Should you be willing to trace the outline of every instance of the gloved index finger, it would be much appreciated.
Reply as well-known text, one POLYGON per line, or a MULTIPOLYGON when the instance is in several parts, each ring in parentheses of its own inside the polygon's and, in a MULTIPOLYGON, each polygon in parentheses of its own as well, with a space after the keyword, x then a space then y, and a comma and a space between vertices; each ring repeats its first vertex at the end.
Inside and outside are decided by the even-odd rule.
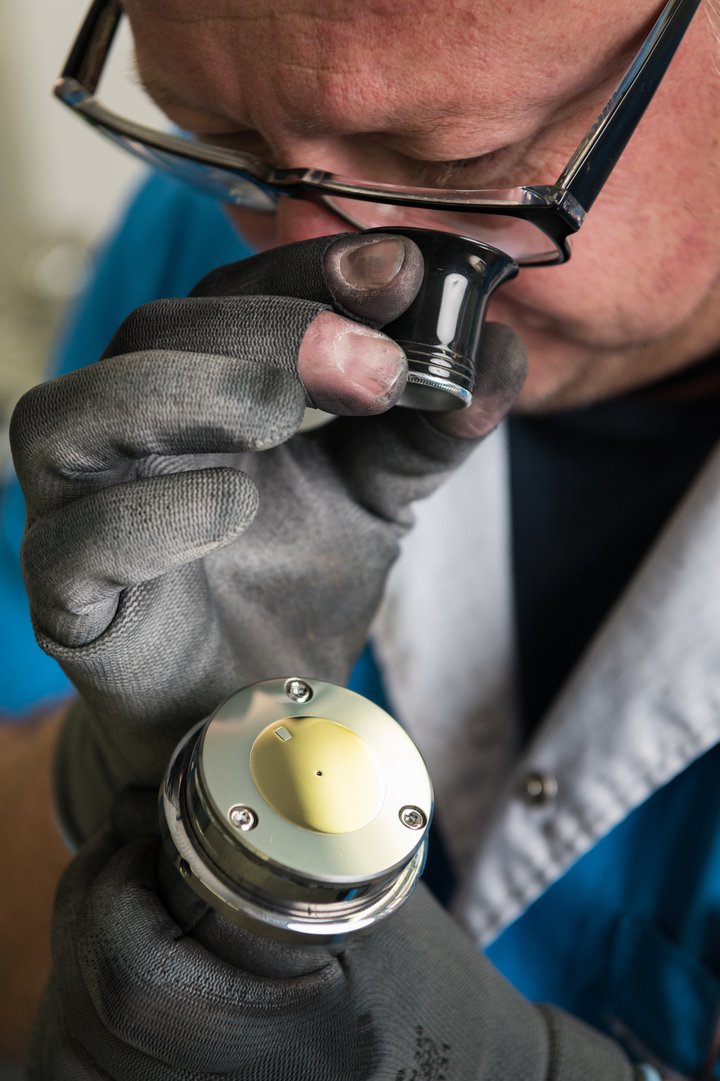
POLYGON ((173 463, 178 456, 231 453, 271 448, 285 441, 299 429, 307 399, 297 368, 297 353, 306 329, 321 309, 318 304, 272 297, 230 298, 214 300, 165 301, 161 312, 153 311, 150 320, 135 312, 115 338, 114 347, 128 346, 131 350, 32 389, 18 403, 11 422, 11 440, 16 470, 33 513, 37 514, 99 488, 148 474, 147 458, 161 455, 165 460, 157 471, 173 472, 186 466, 173 463), (139 348, 153 340, 156 348, 139 348))
POLYGON ((350 233, 322 237, 276 248, 246 260, 218 268, 205 277, 192 291, 191 296, 281 295, 314 301, 331 306, 338 312, 378 327, 394 320, 407 309, 415 297, 422 281, 424 266, 420 250, 410 238, 399 235, 350 233))

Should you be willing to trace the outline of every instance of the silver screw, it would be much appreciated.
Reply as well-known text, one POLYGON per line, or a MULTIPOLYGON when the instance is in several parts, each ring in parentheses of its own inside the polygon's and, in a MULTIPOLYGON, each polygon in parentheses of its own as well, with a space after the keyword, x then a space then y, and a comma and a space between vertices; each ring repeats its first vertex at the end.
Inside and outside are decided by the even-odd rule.
POLYGON ((423 829, 427 820, 425 815, 419 807, 411 806, 406 806, 400 809, 399 816, 402 824, 408 828, 415 831, 423 829))
POLYGON ((254 829, 258 821, 257 816, 251 808, 243 805, 236 805, 230 809, 228 813, 230 821, 235 827, 244 832, 254 829))
POLYGON ((298 678, 291 678, 286 681, 285 686, 285 692, 288 698, 296 703, 303 704, 309 701, 313 695, 313 688, 305 681, 298 678))

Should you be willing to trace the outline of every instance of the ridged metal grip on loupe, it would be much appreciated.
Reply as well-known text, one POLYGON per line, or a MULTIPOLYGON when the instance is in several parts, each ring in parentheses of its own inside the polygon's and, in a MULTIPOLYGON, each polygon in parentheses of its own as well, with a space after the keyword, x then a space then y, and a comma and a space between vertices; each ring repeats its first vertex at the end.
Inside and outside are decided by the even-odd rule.
POLYGON ((259 682, 235 694, 207 721, 193 729, 175 751, 161 791, 161 829, 170 857, 191 888, 227 917, 252 930, 289 942, 321 945, 339 943, 395 911, 411 893, 424 866, 427 832, 432 814, 432 787, 422 758, 407 734, 388 714, 363 697, 338 686, 299 676, 259 682))
POLYGON ((421 287, 412 304, 399 318, 383 327, 383 332, 400 344, 408 358, 408 382, 398 404, 412 408, 433 411, 448 411, 469 406, 475 385, 482 330, 488 300, 497 287, 518 274, 518 266, 508 254, 490 246, 458 235, 430 230, 383 227, 366 233, 384 233, 409 237, 419 247, 424 259, 425 271, 421 287))

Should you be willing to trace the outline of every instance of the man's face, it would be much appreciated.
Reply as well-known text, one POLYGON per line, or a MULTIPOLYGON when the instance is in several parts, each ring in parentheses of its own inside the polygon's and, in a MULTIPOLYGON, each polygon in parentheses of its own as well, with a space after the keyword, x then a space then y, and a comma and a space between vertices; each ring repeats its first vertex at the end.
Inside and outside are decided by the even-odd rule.
MULTIPOLYGON (((139 70, 147 88, 175 123, 207 139, 254 153, 281 166, 313 166, 352 177, 428 186, 495 188, 554 181, 604 103, 660 9, 658 0, 520 0, 510 5, 491 0, 464 0, 426 5, 414 0, 379 0, 354 7, 341 0, 164 0, 125 0, 135 37, 139 70)), ((528 347, 531 368, 519 407, 547 409, 582 403, 641 385, 705 355, 720 343, 720 47, 701 8, 651 106, 574 243, 572 260, 565 266, 526 270, 494 295, 489 317, 511 324, 528 347)), ((265 247, 348 230, 347 224, 324 208, 285 199, 273 218, 235 209, 230 212, 250 241, 265 247)))

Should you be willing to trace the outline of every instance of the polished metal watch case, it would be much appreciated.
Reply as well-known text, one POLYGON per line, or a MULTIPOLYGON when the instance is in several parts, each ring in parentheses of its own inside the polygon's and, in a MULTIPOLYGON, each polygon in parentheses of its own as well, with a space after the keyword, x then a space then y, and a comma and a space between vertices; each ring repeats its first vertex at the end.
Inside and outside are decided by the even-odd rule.
POLYGON ((235 694, 207 721, 193 729, 176 749, 161 789, 161 830, 171 858, 191 888, 227 917, 254 930, 294 943, 333 944, 369 927, 398 908, 409 896, 424 866, 428 828, 432 814, 432 789, 424 762, 408 735, 386 712, 358 694, 331 684, 299 676, 259 682, 235 694))

